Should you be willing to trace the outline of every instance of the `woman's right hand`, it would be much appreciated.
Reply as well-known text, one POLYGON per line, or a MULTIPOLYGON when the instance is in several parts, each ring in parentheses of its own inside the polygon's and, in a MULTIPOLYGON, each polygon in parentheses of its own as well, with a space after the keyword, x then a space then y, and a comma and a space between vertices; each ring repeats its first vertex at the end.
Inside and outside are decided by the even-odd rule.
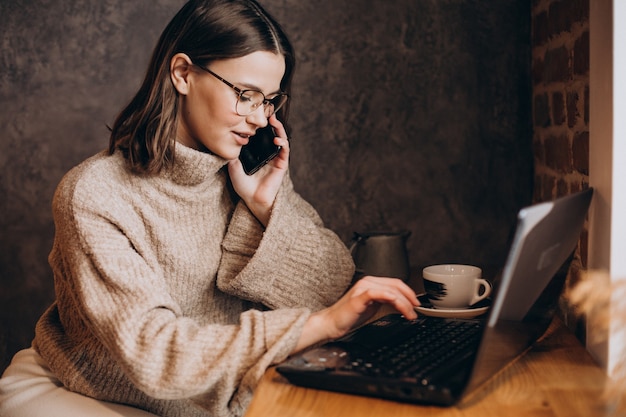
POLYGON ((419 306, 420 304, 414 291, 401 280, 396 278, 366 276, 357 281, 336 303, 329 307, 312 314, 306 323, 294 352, 322 341, 335 339, 341 337, 350 331, 364 323, 373 316, 382 304, 389 304, 408 319, 413 319, 417 317, 414 307, 419 306))
POLYGON ((240 196, 250 210, 261 223, 265 226, 268 224, 274 202, 288 169, 289 163, 289 142, 285 128, 275 115, 272 115, 268 121, 272 126, 276 134, 274 140, 274 144, 281 147, 279 154, 253 175, 245 175, 241 161, 237 158, 230 161, 228 167, 231 180, 236 193, 240 196))

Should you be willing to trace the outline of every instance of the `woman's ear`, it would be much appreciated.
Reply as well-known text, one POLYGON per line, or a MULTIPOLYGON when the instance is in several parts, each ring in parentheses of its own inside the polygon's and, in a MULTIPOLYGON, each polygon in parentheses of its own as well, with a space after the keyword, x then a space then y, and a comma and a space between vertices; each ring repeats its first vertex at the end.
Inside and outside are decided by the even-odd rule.
POLYGON ((191 68, 193 64, 189 56, 183 53, 178 53, 173 56, 170 62, 170 74, 173 85, 180 95, 187 95, 189 92, 189 76, 191 68))

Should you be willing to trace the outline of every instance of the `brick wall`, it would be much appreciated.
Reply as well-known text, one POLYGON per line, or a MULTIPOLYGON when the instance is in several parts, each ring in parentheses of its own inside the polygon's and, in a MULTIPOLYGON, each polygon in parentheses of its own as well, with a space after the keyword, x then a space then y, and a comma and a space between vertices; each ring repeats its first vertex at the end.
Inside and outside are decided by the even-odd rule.
MULTIPOLYGON (((535 171, 534 201, 545 201, 587 188, 589 180, 589 0, 534 0, 532 10, 532 69, 533 91, 533 140, 535 171)), ((586 268, 587 254, 587 233, 585 229, 579 243, 568 279, 568 289, 575 282, 579 271, 586 268)), ((561 312, 569 326, 577 332, 579 338, 584 339, 584 324, 574 316, 563 300, 561 312)))

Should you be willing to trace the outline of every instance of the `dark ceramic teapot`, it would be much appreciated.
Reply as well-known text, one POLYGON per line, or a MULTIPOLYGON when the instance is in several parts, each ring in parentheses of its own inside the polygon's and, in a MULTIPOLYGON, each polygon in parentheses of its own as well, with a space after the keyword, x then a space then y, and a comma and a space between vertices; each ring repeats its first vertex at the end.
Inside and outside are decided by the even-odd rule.
POLYGON ((365 275, 369 275, 400 278, 404 281, 408 281, 410 270, 406 242, 410 235, 410 231, 402 231, 398 232, 355 232, 350 244, 350 250, 356 266, 355 280, 365 275))

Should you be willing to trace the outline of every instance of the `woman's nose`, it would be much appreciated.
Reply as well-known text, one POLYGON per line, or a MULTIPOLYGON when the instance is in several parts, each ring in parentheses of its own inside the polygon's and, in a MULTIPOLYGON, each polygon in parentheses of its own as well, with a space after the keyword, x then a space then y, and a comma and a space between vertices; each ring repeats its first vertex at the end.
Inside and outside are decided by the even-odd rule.
POLYGON ((260 105, 262 106, 257 107, 254 111, 247 116, 246 119, 248 122, 257 126, 260 128, 267 126, 268 122, 268 118, 265 114, 265 105, 260 105))

